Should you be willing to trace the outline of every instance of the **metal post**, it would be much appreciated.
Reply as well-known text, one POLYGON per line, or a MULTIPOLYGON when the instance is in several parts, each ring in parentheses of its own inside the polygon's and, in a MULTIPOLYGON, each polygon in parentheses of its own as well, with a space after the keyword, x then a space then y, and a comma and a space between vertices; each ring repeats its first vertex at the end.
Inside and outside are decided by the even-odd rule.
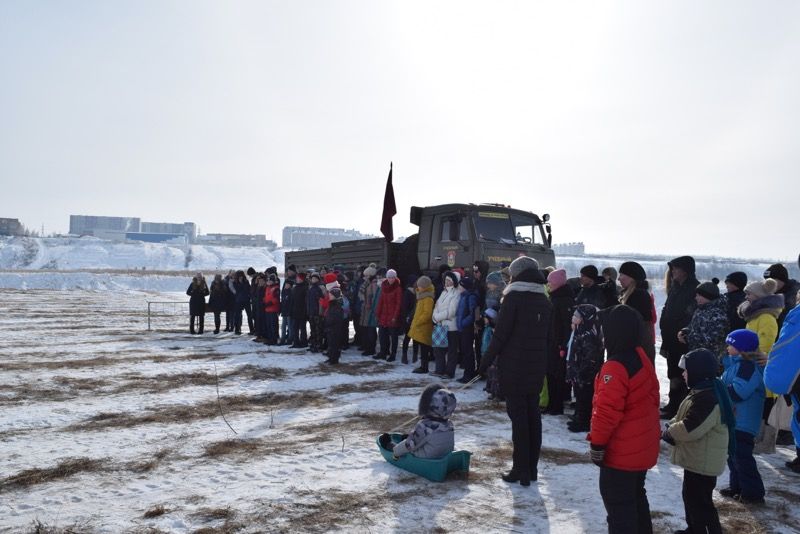
POLYGON ((151 316, 150 318, 151 312, 151 303, 152 302, 148 301, 148 331, 152 330, 151 329, 151 316))

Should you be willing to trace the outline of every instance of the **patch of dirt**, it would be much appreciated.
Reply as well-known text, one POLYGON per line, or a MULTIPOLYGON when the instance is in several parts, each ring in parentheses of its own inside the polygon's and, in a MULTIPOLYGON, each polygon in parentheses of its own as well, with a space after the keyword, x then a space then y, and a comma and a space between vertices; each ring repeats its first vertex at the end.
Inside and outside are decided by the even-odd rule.
POLYGON ((135 473, 144 473, 149 472, 156 468, 165 459, 175 450, 171 448, 162 448, 154 453, 152 457, 144 460, 128 462, 125 466, 126 469, 135 473))
POLYGON ((38 519, 35 519, 31 524, 29 528, 26 532, 29 534, 85 534, 94 531, 90 527, 88 522, 78 523, 74 523, 68 526, 62 527, 47 524, 42 522, 38 519))
POLYGON ((220 354, 198 353, 170 356, 161 355, 127 356, 108 356, 104 355, 86 359, 62 359, 54 357, 52 353, 47 353, 49 360, 39 361, 35 363, 20 361, 0 362, 0 371, 27 371, 33 368, 53 370, 102 367, 148 361, 159 363, 170 362, 178 360, 223 360, 227 357, 220 354))
POLYGON ((287 454, 298 454, 307 450, 309 444, 319 443, 320 438, 314 434, 301 437, 291 438, 287 440, 277 441, 273 439, 267 440, 251 440, 231 439, 212 443, 205 446, 203 457, 215 458, 232 457, 238 461, 251 461, 257 456, 263 456, 287 454))
POLYGON ((365 393, 378 391, 391 392, 393 394, 398 390, 408 388, 421 388, 422 385, 419 380, 408 379, 404 380, 393 380, 369 381, 339 384, 329 388, 329 392, 334 395, 340 395, 354 393, 365 393))
POLYGON ((147 519, 158 517, 163 515, 169 512, 169 510, 163 504, 159 504, 152 507, 146 511, 143 515, 144 518, 147 519))
MULTIPOLYGON (((127 428, 151 424, 179 424, 218 417, 220 413, 217 398, 193 404, 157 406, 141 413, 118 412, 114 413, 100 413, 84 421, 67 426, 62 430, 71 432, 115 428, 127 428)), ((229 396, 220 398, 223 412, 227 415, 238 412, 259 411, 267 411, 279 408, 287 408, 291 409, 321 406, 329 403, 328 399, 317 391, 300 391, 291 393, 269 393, 251 396, 245 395, 229 396)))
POLYGON ((126 380, 109 393, 116 394, 132 391, 143 390, 152 393, 158 393, 191 386, 214 386, 219 381, 232 378, 263 381, 283 378, 286 373, 283 369, 257 366, 253 365, 244 365, 216 376, 212 373, 206 372, 195 372, 171 374, 166 373, 152 376, 145 376, 135 373, 129 373, 121 376, 126 380))
POLYGON ((335 373, 357 376, 373 375, 383 373, 388 369, 384 366, 378 365, 377 361, 371 360, 352 362, 343 362, 333 368, 329 365, 321 362, 315 366, 312 366, 305 369, 298 370, 295 374, 300 376, 307 375, 317 376, 328 375, 335 373))
POLYGON ((93 459, 82 457, 80 458, 70 458, 63 460, 54 467, 46 468, 34 468, 25 470, 1 480, 0 481, 0 492, 12 489, 22 488, 67 478, 80 473, 104 471, 108 469, 108 462, 104 459, 93 459))
POLYGON ((230 519, 236 515, 236 511, 229 507, 223 507, 213 508, 205 507, 191 514, 194 517, 202 521, 207 522, 230 519))

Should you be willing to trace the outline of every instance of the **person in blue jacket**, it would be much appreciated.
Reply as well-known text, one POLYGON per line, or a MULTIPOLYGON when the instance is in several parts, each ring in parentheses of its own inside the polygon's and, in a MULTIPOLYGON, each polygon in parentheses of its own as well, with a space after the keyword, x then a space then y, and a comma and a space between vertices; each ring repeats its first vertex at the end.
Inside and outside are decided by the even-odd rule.
POLYGON ((746 329, 738 329, 729 333, 726 339, 728 355, 724 356, 722 362, 725 369, 721 378, 733 403, 736 423, 735 427, 736 443, 735 452, 728 455, 729 479, 729 487, 719 491, 721 495, 751 504, 763 503, 765 491, 764 486, 753 455, 754 439, 759 432, 766 393, 763 378, 762 366, 757 362, 763 354, 758 351, 759 339, 757 333, 746 329))
POLYGON ((457 380, 460 383, 465 384, 471 381, 476 375, 475 355, 473 349, 474 333, 475 311, 478 305, 478 295, 474 288, 474 283, 472 278, 466 277, 460 278, 458 290, 460 294, 456 315, 456 324, 458 331, 461 362, 464 372, 462 377, 457 380))
MULTIPOLYGON (((800 306, 796 306, 786 315, 777 340, 770 352, 768 362, 764 371, 764 380, 766 387, 777 394, 790 396, 794 411, 791 428, 796 447, 797 457, 793 460, 786 463, 787 467, 796 473, 800 473, 800 306)), ((798 266, 800 266, 800 258, 798 258, 798 266)))

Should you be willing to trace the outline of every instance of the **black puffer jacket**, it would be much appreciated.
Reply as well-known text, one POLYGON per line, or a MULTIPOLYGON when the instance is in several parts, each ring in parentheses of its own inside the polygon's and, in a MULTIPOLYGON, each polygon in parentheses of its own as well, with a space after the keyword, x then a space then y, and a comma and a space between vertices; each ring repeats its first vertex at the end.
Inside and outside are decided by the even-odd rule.
POLYGON ((505 290, 491 343, 482 358, 480 372, 485 373, 493 360, 496 364, 500 391, 503 395, 539 395, 546 372, 548 340, 552 310, 552 305, 544 293, 544 279, 538 270, 529 269, 519 274, 505 290))
POLYGON ((291 317, 296 321, 306 321, 308 318, 307 301, 308 287, 308 282, 305 280, 297 283, 292 290, 292 308, 291 317))
POLYGON ((565 350, 571 334, 571 326, 573 311, 575 304, 575 300, 573 296, 572 290, 567 284, 550 293, 550 300, 553 306, 551 322, 551 333, 549 338, 551 350, 559 352, 562 348, 565 350))
POLYGON ((695 297, 695 291, 699 283, 695 276, 695 264, 693 258, 687 256, 678 258, 669 263, 685 270, 689 276, 682 284, 672 283, 660 317, 660 326, 662 338, 662 354, 671 360, 676 360, 687 351, 687 346, 677 340, 677 332, 689 325, 696 306, 695 297))
POLYGON ((739 307, 745 299, 745 294, 743 290, 738 290, 726 293, 723 297, 725 300, 727 308, 727 314, 730 330, 742 329, 746 328, 746 322, 739 316, 738 311, 739 307))
POLYGON ((204 280, 200 283, 196 283, 193 281, 189 286, 186 293, 190 298, 190 315, 205 315, 205 296, 209 295, 209 290, 204 280))

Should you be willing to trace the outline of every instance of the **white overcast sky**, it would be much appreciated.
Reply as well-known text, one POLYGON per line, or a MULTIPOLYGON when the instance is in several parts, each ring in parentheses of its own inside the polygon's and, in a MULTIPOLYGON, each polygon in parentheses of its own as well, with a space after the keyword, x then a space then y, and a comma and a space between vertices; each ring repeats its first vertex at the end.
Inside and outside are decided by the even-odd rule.
POLYGON ((146 221, 196 222, 203 232, 264 233, 278 240, 285 225, 348 227, 378 234, 388 162, 393 161, 396 199, 395 235, 410 235, 409 206, 457 202, 497 202, 551 216, 555 242, 584 241, 591 252, 687 253, 795 259, 800 245, 800 1, 555 2, 133 1, 4 1, 0 3, 0 217, 18 217, 29 227, 66 233, 70 214, 137 216, 146 221))

